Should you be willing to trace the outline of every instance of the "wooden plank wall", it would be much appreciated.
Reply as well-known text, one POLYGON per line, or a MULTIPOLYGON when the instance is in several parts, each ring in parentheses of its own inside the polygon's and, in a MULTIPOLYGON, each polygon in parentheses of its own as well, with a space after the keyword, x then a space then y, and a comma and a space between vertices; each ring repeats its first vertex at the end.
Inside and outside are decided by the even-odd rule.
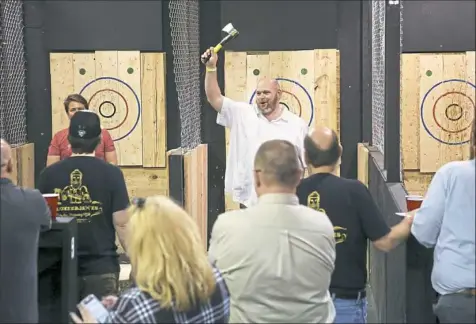
POLYGON ((409 193, 424 195, 435 172, 442 166, 451 161, 468 159, 469 155, 470 126, 475 114, 475 52, 441 54, 437 53, 417 54, 403 54, 401 64, 401 153, 405 187, 409 193))
POLYGON ((35 189, 34 159, 34 143, 29 143, 23 145, 12 148, 12 162, 13 168, 12 175, 11 179, 13 183, 21 187, 35 189))
POLYGON ((207 202, 208 184, 208 147, 205 143, 200 145, 184 154, 184 180, 185 184, 184 188, 185 194, 185 209, 198 225, 205 249, 207 249, 208 229, 208 206, 207 202))
MULTIPOLYGON (((319 125, 324 125, 336 130, 340 135, 340 60, 339 51, 334 49, 322 49, 318 50, 255 52, 239 52, 225 51, 225 95, 233 100, 249 102, 252 97, 259 80, 265 77, 284 79, 279 81, 283 94, 281 102, 287 106, 290 110, 299 115, 312 127, 319 125)), ((226 210, 239 208, 238 204, 234 203, 229 195, 225 195, 226 199, 226 210)), ((226 129, 226 149, 227 155, 229 148, 229 130, 226 129)))
POLYGON ((124 173, 130 196, 143 197, 158 194, 168 195, 168 175, 166 159, 166 128, 165 85, 165 53, 141 53, 137 51, 97 51, 89 53, 50 53, 50 62, 52 113, 52 134, 69 126, 69 120, 64 110, 63 101, 70 93, 81 93, 90 103, 90 109, 97 112, 101 119, 102 127, 108 129, 115 142, 119 165, 124 173), (113 117, 103 117, 101 113, 106 116, 113 114, 113 117))

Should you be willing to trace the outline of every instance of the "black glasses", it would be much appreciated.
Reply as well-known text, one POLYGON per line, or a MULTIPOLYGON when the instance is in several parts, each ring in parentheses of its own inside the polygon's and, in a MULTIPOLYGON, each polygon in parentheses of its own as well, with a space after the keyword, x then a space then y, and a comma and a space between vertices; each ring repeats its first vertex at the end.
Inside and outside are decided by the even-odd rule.
POLYGON ((144 207, 146 200, 146 198, 136 197, 134 197, 131 201, 131 203, 141 209, 144 207))

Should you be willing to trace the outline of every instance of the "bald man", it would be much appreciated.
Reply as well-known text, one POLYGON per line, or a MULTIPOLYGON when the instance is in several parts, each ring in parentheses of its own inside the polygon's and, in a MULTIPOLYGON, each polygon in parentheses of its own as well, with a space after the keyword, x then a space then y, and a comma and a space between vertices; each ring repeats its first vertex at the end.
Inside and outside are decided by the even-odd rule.
POLYGON ((231 298, 230 315, 229 323, 332 323, 335 316, 335 310, 328 290, 335 261, 335 243, 332 225, 327 216, 321 212, 300 205, 295 192, 303 172, 301 162, 293 144, 283 140, 271 140, 262 144, 256 155, 254 163, 254 183, 259 200, 257 204, 247 209, 227 212, 219 216, 213 227, 209 251, 209 258, 221 271, 229 289, 231 298))
POLYGON ((310 176, 302 180, 296 191, 301 204, 326 214, 333 224, 336 243, 336 262, 330 288, 336 311, 336 318, 334 323, 366 323, 367 306, 366 297, 367 272, 366 263, 367 240, 371 240, 375 247, 387 253, 408 237, 411 228, 412 218, 408 217, 392 228, 387 225, 366 186, 357 180, 346 179, 334 175, 342 154, 342 149, 335 131, 325 127, 319 127, 310 132, 304 142, 306 160, 310 176))
POLYGON ((225 179, 225 191, 231 194, 235 202, 239 203, 242 208, 253 205, 257 200, 256 192, 254 192, 252 170, 254 157, 259 146, 266 141, 276 139, 287 140, 296 146, 297 150, 302 153, 304 136, 309 132, 305 121, 291 112, 280 103, 282 92, 277 81, 273 79, 261 79, 256 87, 255 103, 239 102, 233 100, 222 95, 217 80, 216 70, 217 56, 211 48, 202 55, 202 63, 205 57, 212 56, 206 64, 205 89, 207 98, 212 107, 218 112, 217 123, 230 129, 230 141, 229 152, 227 157, 225 179))
POLYGON ((38 282, 37 262, 39 235, 40 231, 48 230, 51 226, 51 216, 50 211, 39 190, 23 189, 13 184, 11 180, 13 171, 12 152, 10 145, 1 138, 1 170, 0 187, 1 191, 0 236, 0 322, 11 323, 38 323, 38 294, 37 290, 38 282))

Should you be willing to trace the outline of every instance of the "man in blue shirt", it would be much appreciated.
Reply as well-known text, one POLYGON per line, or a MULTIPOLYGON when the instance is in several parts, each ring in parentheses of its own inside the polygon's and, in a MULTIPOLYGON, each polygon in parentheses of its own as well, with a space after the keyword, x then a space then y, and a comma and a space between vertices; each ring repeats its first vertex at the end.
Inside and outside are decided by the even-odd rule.
POLYGON ((435 314, 441 323, 476 323, 475 270, 475 163, 476 140, 475 123, 474 121, 471 137, 471 159, 467 161, 454 161, 443 166, 435 173, 421 208, 416 211, 411 231, 415 238, 423 245, 428 248, 434 248, 434 262, 431 279, 433 287, 440 296, 438 301, 434 308, 435 314))

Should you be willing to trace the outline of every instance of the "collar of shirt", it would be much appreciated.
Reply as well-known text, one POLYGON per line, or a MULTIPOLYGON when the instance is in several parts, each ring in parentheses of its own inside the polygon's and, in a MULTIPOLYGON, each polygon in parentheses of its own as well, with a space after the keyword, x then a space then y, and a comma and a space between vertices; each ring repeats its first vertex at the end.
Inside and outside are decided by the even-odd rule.
POLYGON ((258 117, 258 118, 262 118, 269 122, 278 122, 280 121, 289 122, 289 118, 291 117, 291 112, 285 107, 283 107, 283 110, 280 116, 273 120, 269 120, 264 116, 262 114, 256 104, 254 104, 253 107, 258 117))
POLYGON ((0 184, 5 184, 12 183, 12 181, 10 179, 6 178, 0 178, 0 184))
POLYGON ((276 204, 295 205, 299 205, 299 201, 296 195, 292 194, 282 194, 276 193, 274 194, 265 194, 259 197, 258 199, 258 203, 261 204, 276 204))

